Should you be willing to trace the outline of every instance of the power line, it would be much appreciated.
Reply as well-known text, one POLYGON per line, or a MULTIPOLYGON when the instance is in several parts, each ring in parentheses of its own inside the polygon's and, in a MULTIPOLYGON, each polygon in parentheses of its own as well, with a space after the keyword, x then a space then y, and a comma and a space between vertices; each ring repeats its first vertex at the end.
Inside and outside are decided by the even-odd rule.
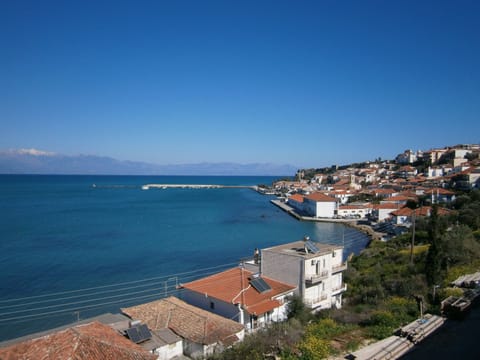
POLYGON ((167 275, 156 277, 133 281, 119 283, 87 288, 67 291, 33 296, 17 298, 10 299, 0 300, 0 303, 11 302, 15 302, 23 300, 27 300, 37 298, 51 297, 52 296, 68 294, 83 292, 93 290, 106 288, 124 285, 126 285, 155 280, 174 277, 179 277, 183 275, 190 274, 202 271, 207 270, 230 266, 239 264, 236 261, 235 263, 231 263, 219 265, 212 267, 205 268, 174 274, 167 275))
MULTIPOLYGON (((100 294, 115 293, 134 289, 139 288, 143 288, 148 286, 152 286, 161 284, 165 285, 166 280, 164 281, 159 281, 151 283, 129 287, 125 287, 117 289, 112 290, 108 290, 77 295, 36 301, 16 304, 4 306, 1 306, 0 309, 8 309, 18 307, 25 307, 29 305, 34 305, 53 302, 58 302, 62 300, 78 299, 78 298, 90 296, 95 296, 100 294)), ((174 277, 178 282, 178 279, 185 279, 194 278, 200 276, 207 276, 215 273, 219 270, 212 271, 192 274, 192 275, 180 277, 174 277)), ((93 301, 92 299, 87 299, 89 300, 84 300, 84 302, 93 301)), ((0 313, 0 317, 4 314, 0 313)))
MULTIPOLYGON (((19 320, 23 321, 36 320, 47 316, 56 315, 67 314, 71 313, 72 314, 77 311, 84 310, 90 310, 103 307, 107 305, 111 305, 121 303, 130 303, 137 300, 149 298, 154 297, 158 297, 158 294, 151 294, 138 297, 124 299, 120 299, 115 301, 107 302, 100 304, 96 304, 79 307, 75 307, 67 309, 45 312, 36 314, 28 315, 17 316, 4 319, 0 319, 0 323, 19 320)), ((177 291, 171 291, 169 294, 175 293, 177 291)))
MULTIPOLYGON (((174 285, 169 285, 167 281, 175 279, 177 284, 179 280, 211 275, 218 272, 219 269, 234 265, 238 265, 237 261, 236 263, 231 263, 179 273, 175 276, 167 275, 171 277, 164 276, 127 282, 117 284, 100 286, 93 288, 76 290, 15 299, 9 299, 10 302, 16 300, 51 297, 60 294, 68 294, 95 289, 102 289, 110 287, 128 284, 136 284, 154 279, 166 279, 166 281, 157 282, 130 287, 125 287, 117 289, 82 294, 61 298, 62 300, 77 299, 87 296, 97 296, 100 294, 112 293, 124 291, 156 285, 163 283, 165 286, 138 291, 97 298, 99 297, 77 301, 64 304, 55 304, 34 308, 29 308, 7 312, 0 313, 0 317, 22 313, 27 313, 41 310, 54 309, 53 311, 44 312, 0 319, 0 324, 7 321, 20 320, 25 321, 37 319, 47 316, 62 314, 66 314, 74 311, 97 308, 119 303, 131 302, 136 300, 164 296, 181 291, 176 286, 171 290, 174 285), (73 305, 84 304, 117 298, 122 297, 118 300, 65 309, 60 308, 73 305), (157 292, 156 294, 152 294, 134 297, 128 297, 131 295, 136 295, 150 292, 157 292)), ((49 299, 32 302, 18 304, 2 307, 3 309, 17 307, 25 307, 29 305, 46 304, 60 301, 60 299, 49 299)))
MULTIPOLYGON (((163 292, 173 287, 164 281, 164 285, 160 287, 155 288, 151 288, 144 290, 133 292, 103 297, 97 298, 99 297, 66 303, 50 305, 36 308, 30 308, 0 313, 0 317, 7 315, 20 313, 31 312, 39 310, 53 309, 67 306, 93 302, 133 295, 155 291, 161 291, 163 292)), ((76 297, 71 297, 47 300, 40 301, 14 305, 7 307, 2 307, 5 308, 19 307, 23 306, 41 304, 39 303, 57 302, 63 299, 73 299, 90 295, 94 295, 95 293, 89 294, 80 295, 76 297)), ((191 277, 210 275, 216 273, 216 271, 206 273, 191 275, 184 278, 186 279, 191 277)), ((147 285, 119 289, 118 290, 108 291, 111 292, 127 291, 134 288, 143 287, 147 285)), ((104 292, 99 292, 95 294, 106 293, 104 292)), ((153 284, 149 284, 151 285, 158 284, 157 282, 153 284)), ((175 280, 179 280, 176 277, 175 280)))

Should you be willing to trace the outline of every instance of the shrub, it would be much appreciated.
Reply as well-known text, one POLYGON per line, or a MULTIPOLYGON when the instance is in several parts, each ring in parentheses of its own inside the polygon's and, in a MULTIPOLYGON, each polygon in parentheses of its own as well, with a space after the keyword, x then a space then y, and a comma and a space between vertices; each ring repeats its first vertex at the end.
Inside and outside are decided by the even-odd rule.
POLYGON ((312 335, 308 335, 299 345, 299 349, 301 353, 300 359, 305 360, 312 360, 321 359, 325 358, 329 356, 332 350, 331 346, 328 340, 324 340, 312 335))

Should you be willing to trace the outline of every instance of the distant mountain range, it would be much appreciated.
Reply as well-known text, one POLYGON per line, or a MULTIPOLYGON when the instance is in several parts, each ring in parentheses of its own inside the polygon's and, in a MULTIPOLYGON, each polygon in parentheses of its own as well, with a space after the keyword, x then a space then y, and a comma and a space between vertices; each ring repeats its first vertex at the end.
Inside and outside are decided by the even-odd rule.
POLYGON ((33 149, 14 150, 0 151, 0 174, 29 174, 104 175, 230 175, 234 176, 251 175, 282 176, 295 174, 297 168, 291 165, 280 165, 268 163, 253 163, 249 164, 227 163, 208 163, 160 165, 151 163, 132 161, 121 161, 114 158, 90 155, 64 155, 33 149))

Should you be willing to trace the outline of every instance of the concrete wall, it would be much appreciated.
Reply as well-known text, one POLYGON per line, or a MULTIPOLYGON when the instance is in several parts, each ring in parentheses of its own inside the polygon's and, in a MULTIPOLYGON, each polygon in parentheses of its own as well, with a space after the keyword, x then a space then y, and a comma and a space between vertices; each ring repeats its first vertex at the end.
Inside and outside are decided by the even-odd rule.
POLYGON ((178 341, 178 342, 164 346, 155 350, 155 356, 156 354, 158 356, 158 360, 168 360, 176 356, 179 356, 183 354, 183 348, 182 341, 178 341))
POLYGON ((295 294, 303 296, 304 284, 302 280, 304 277, 303 257, 279 253, 271 251, 265 249, 261 251, 262 260, 261 265, 261 273, 265 276, 289 284, 297 286, 295 294))
POLYGON ((205 355, 207 350, 206 346, 190 341, 186 339, 183 339, 183 353, 187 356, 188 356, 192 358, 201 358, 205 355))

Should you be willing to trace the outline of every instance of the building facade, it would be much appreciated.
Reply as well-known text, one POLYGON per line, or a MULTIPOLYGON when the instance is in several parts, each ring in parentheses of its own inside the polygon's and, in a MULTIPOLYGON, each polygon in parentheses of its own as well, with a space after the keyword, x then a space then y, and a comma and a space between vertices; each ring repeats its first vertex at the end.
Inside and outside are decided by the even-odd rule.
POLYGON ((314 217, 323 218, 332 218, 335 216, 335 212, 337 208, 337 202, 335 198, 326 195, 322 193, 317 192, 308 195, 304 197, 303 207, 305 212, 310 216, 314 217))
POLYGON ((346 290, 346 286, 343 282, 342 272, 347 269, 347 265, 343 260, 343 246, 315 243, 308 239, 272 247, 261 250, 261 262, 260 266, 262 275, 296 286, 295 293, 300 296, 305 304, 314 311, 333 307, 342 308, 342 295, 346 290))

